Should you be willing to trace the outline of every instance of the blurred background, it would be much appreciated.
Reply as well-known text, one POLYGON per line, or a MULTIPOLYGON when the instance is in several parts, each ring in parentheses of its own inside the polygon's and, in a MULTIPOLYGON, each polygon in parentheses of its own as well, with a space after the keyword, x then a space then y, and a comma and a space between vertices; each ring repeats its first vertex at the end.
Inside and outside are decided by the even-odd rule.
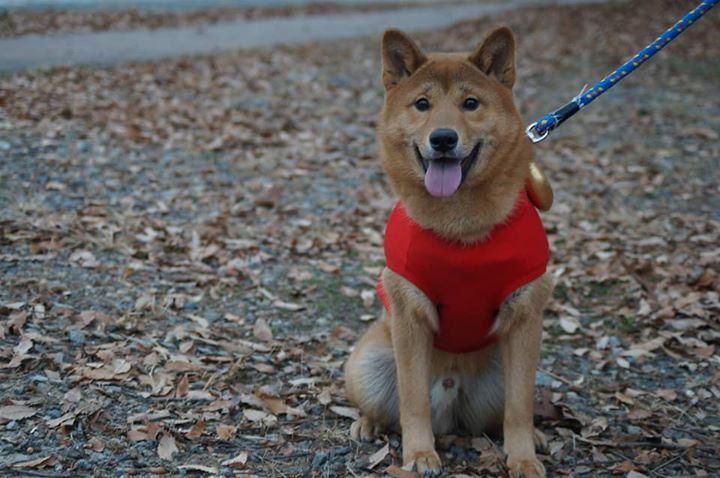
MULTIPOLYGON (((516 101, 527 123, 570 100, 587 83, 592 84, 654 39, 696 4, 695 0, 402 2, 396 1, 179 1, 0 0, 0 474, 34 476, 399 476, 399 435, 391 433, 365 445, 348 440, 348 429, 357 412, 344 398, 342 366, 353 343, 380 311, 373 288, 383 265, 383 225, 395 200, 378 160, 374 129, 384 93, 380 84, 379 38, 386 26, 404 28, 425 50, 470 51, 495 25, 510 25, 518 38, 516 101)), ((541 456, 551 476, 717 476, 720 472, 720 357, 720 198, 718 164, 720 156, 720 10, 711 12, 649 63, 562 126, 534 151, 556 190, 556 204, 543 218, 551 243, 557 289, 547 314, 535 420, 551 444, 541 456)), ((437 440, 447 472, 461 477, 504 474, 501 443, 484 437, 449 436, 437 440)))

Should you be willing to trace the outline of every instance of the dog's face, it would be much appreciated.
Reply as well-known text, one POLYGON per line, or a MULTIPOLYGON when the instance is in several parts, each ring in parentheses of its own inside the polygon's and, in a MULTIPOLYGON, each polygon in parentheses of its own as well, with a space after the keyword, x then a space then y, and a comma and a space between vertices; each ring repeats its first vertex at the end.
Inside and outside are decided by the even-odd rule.
POLYGON ((432 196, 443 198, 453 196, 458 190, 471 188, 502 169, 504 160, 514 143, 523 140, 522 123, 513 102, 512 89, 515 79, 514 55, 516 46, 510 29, 500 28, 489 35, 485 41, 471 54, 438 54, 424 55, 412 41, 399 31, 390 30, 385 33, 382 44, 383 82, 387 92, 378 130, 386 169, 396 185, 424 186, 425 191, 432 196))

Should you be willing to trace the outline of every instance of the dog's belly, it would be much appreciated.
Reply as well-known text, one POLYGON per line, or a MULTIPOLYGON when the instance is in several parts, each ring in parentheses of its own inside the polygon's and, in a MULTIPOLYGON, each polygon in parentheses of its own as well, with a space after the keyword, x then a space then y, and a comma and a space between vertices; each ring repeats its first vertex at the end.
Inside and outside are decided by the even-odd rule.
POLYGON ((504 398, 504 392, 501 368, 498 360, 492 360, 481 369, 471 364, 468 369, 457 372, 442 373, 432 377, 430 394, 433 426, 433 431, 438 434, 445 434, 452 431, 463 430, 476 435, 495 432, 502 422, 504 398))

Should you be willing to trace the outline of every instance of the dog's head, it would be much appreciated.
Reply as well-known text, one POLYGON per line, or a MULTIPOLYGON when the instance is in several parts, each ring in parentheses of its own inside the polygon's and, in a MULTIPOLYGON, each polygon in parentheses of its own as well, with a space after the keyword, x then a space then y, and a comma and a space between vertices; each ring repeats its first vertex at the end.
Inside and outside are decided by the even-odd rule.
POLYGON ((515 80, 515 40, 509 28, 500 28, 492 32, 471 54, 445 53, 425 55, 411 39, 398 30, 386 30, 382 40, 382 80, 386 91, 385 100, 379 123, 378 133, 385 167, 400 194, 414 192, 440 198, 452 197, 460 190, 472 190, 493 177, 507 176, 507 168, 517 168, 518 172, 509 176, 521 178, 529 159, 513 159, 519 151, 528 152, 521 119, 514 104, 512 90, 515 80))

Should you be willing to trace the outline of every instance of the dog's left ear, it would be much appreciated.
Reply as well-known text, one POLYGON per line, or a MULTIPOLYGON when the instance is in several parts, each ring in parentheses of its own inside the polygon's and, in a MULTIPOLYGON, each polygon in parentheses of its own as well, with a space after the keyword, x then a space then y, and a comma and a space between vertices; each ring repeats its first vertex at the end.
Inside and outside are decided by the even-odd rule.
POLYGON ((516 79, 515 60, 515 51, 516 47, 513 32, 507 27, 502 27, 491 32, 469 57, 469 60, 479 68, 483 72, 496 79, 505 86, 512 89, 516 79))

